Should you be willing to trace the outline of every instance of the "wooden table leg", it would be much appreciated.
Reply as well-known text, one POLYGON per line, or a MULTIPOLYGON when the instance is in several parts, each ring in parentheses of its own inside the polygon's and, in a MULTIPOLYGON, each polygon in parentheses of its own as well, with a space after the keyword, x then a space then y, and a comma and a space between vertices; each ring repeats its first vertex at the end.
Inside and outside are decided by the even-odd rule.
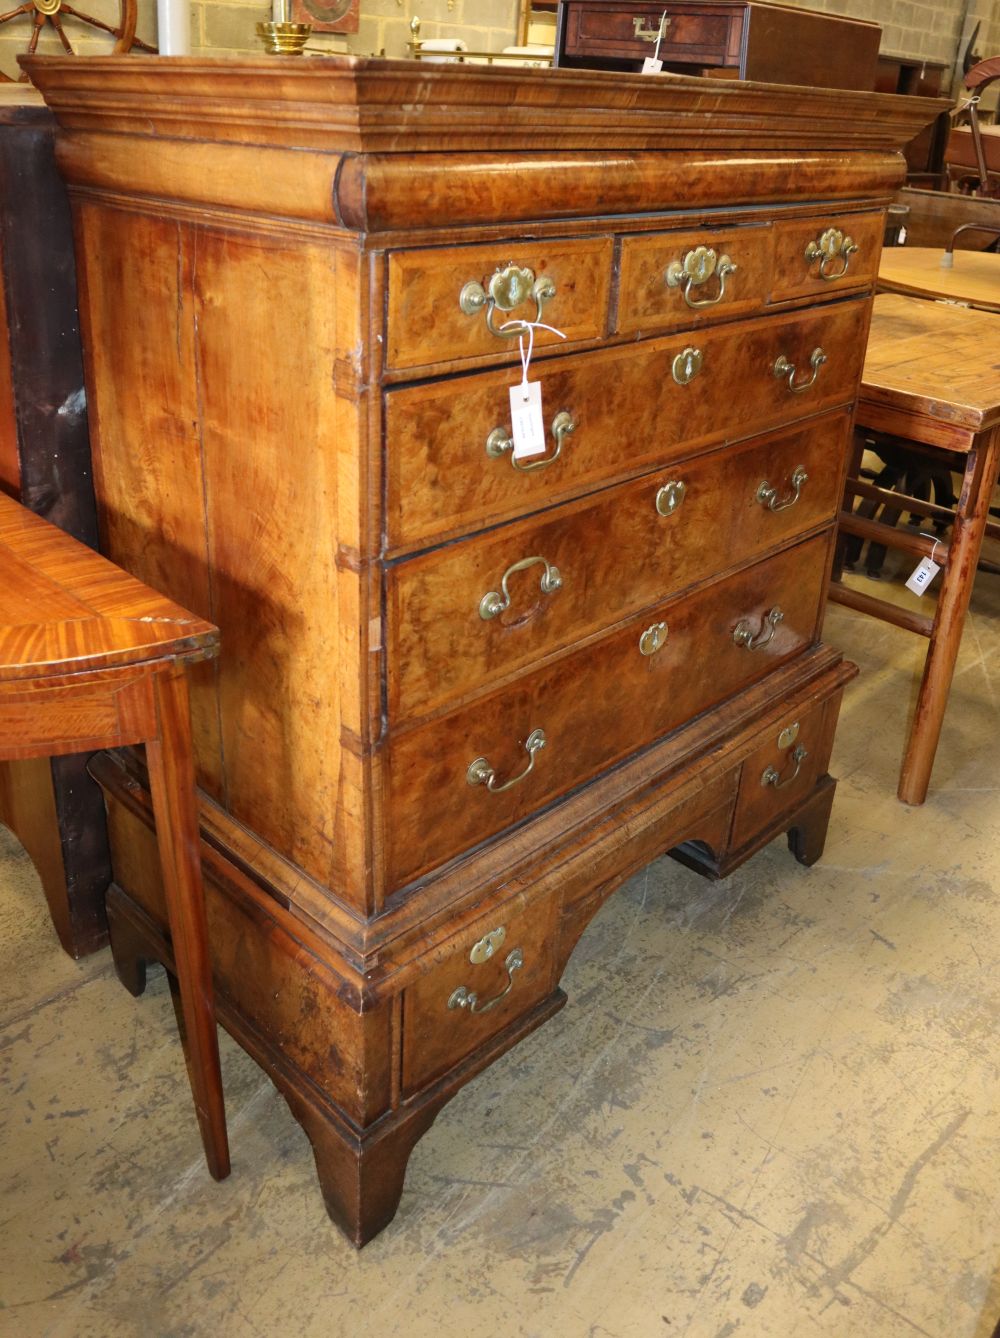
POLYGON ((899 800, 917 806, 925 800, 956 661, 1000 461, 1000 429, 996 429, 979 439, 969 454, 951 540, 920 690, 903 760, 898 790, 899 800))
POLYGON ((183 665, 175 665, 153 676, 159 734, 146 747, 153 807, 186 1041, 189 1076, 208 1166, 217 1181, 229 1175, 230 1165, 200 864, 199 833, 195 794, 187 680, 183 665))

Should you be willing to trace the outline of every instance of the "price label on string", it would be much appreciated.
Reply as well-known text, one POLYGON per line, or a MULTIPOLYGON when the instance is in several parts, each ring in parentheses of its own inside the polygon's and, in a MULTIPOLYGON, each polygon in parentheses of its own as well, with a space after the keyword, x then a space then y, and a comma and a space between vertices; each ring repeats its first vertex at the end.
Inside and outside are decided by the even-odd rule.
POLYGON ((661 16, 653 56, 644 59, 641 71, 642 74, 652 74, 661 73, 663 66, 663 62, 659 57, 660 46, 667 26, 667 11, 665 10, 661 16))
MULTIPOLYGON (((934 546, 931 556, 922 558, 905 583, 906 587, 919 596, 924 594, 940 570, 940 565, 934 562, 933 558, 940 541, 935 539, 934 546)), ((925 535, 926 539, 933 536, 925 535)))
POLYGON ((516 460, 543 454, 547 450, 542 405, 541 383, 525 381, 509 389, 512 429, 513 455, 516 460))
POLYGON ((515 322, 523 327, 519 337, 519 345, 522 367, 522 377, 519 383, 509 388, 513 449, 513 456, 517 460, 533 457, 545 453, 547 446, 542 403, 542 389, 540 381, 530 381, 528 375, 532 355, 535 328, 546 329, 563 339, 567 338, 563 332, 541 322, 515 322), (523 329, 528 332, 528 344, 526 350, 523 329))

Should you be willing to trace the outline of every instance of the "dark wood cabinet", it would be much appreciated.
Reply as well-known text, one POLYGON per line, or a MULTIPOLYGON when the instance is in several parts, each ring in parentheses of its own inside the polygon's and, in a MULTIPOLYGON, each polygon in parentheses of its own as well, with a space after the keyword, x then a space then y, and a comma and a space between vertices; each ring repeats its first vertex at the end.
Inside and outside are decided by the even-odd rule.
MULTIPOLYGON (((952 67, 943 63, 879 54, 875 87, 876 91, 939 98, 948 90, 942 86, 952 67)), ((943 111, 905 146, 908 181, 914 185, 932 188, 942 186, 944 179, 944 158, 951 122, 948 112, 943 111)))
MULTIPOLYGON (((54 119, 35 90, 17 84, 0 84, 0 471, 0 488, 91 547, 97 543, 97 520, 92 481, 84 377, 77 316, 76 279, 69 200, 54 159, 54 119)), ((0 763, 0 819, 16 833, 35 861, 62 946, 75 958, 87 954, 107 941, 103 896, 111 875, 100 792, 87 775, 83 756, 0 763)))
POLYGON ((751 0, 667 0, 663 3, 631 3, 627 0, 560 0, 555 64, 565 66, 635 70, 654 52, 662 20, 663 30, 658 53, 668 71, 717 75, 756 81, 849 89, 873 89, 881 29, 877 24, 751 0))

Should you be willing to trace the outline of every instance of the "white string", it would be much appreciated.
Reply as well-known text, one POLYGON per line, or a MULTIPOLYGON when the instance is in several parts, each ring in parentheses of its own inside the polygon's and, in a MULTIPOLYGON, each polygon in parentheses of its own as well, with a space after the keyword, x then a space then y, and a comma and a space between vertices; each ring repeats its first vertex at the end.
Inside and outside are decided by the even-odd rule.
POLYGON ((567 336, 564 332, 543 322, 533 321, 511 320, 503 323, 499 328, 501 331, 511 326, 521 326, 521 332, 519 336, 519 349, 522 366, 522 386, 527 385, 528 381, 528 372, 533 352, 534 331, 536 328, 546 330, 565 340, 567 336), (528 332, 529 338, 527 354, 525 354, 523 332, 526 328, 528 332))
POLYGON ((921 536, 927 539, 933 539, 934 542, 931 554, 929 560, 933 563, 935 559, 936 549, 942 542, 940 538, 936 536, 922 532, 920 532, 921 536))
POLYGON ((668 12, 664 10, 660 20, 659 28, 654 51, 654 60, 659 59, 659 53, 660 47, 665 30, 665 22, 668 12))

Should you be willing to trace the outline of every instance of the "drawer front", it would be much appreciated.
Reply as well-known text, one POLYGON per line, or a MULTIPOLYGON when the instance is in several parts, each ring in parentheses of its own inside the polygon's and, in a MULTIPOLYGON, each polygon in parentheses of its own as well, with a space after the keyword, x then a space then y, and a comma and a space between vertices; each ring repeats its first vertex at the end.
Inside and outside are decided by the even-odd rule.
POLYGON ((690 595, 658 607, 609 636, 463 709, 389 739, 385 792, 387 881, 391 891, 538 810, 541 806, 763 676, 813 642, 829 567, 830 538, 826 533, 690 595), (776 607, 783 615, 781 622, 767 617, 776 607), (539 749, 537 731, 544 731, 544 746, 539 749))
MULTIPOLYGON (((393 253, 389 255, 386 364, 389 369, 412 369, 444 363, 495 362, 519 357, 516 333, 495 333, 504 323, 538 319, 564 333, 567 344, 602 338, 606 332, 613 249, 612 237, 578 240, 414 250, 393 253)), ((535 343, 538 348, 565 342, 547 330, 535 331, 535 343)))
POLYGON ((828 769, 842 693, 838 692, 835 696, 801 714, 791 713, 771 730, 757 751, 744 762, 741 772, 730 849, 736 852, 780 817, 782 813, 795 806, 807 797, 817 781, 828 769))
POLYGON ((686 62, 714 65, 738 63, 743 13, 708 5, 631 5, 592 3, 570 5, 566 23, 565 54, 572 57, 599 57, 640 61, 653 53, 662 14, 667 13, 658 56, 666 62, 686 62))
POLYGON ((750 226, 714 232, 706 230, 623 238, 621 253, 620 290, 616 328, 618 332, 635 334, 692 325, 764 309, 770 296, 773 232, 769 226, 750 226))
POLYGON ((434 966, 403 994, 402 1080, 404 1092, 411 1094, 445 1072, 547 996, 554 987, 553 974, 556 900, 549 896, 524 909, 520 899, 481 920, 461 934, 444 960, 434 966))
POLYGON ((869 302, 862 300, 826 308, 762 318, 736 327, 718 327, 538 364, 545 419, 549 425, 572 422, 572 432, 551 432, 549 453, 528 469, 518 468, 501 440, 510 436, 509 371, 488 373, 391 391, 385 395, 388 551, 417 547, 529 512, 590 490, 602 482, 647 471, 713 443, 745 437, 839 405, 853 404, 865 348, 869 302), (810 358, 820 348, 827 361, 814 368, 810 358))
POLYGON ((777 302, 805 296, 828 298, 842 291, 872 285, 877 275, 884 228, 884 216, 881 210, 867 214, 833 215, 810 220, 775 224, 773 300, 777 302))
POLYGON ((390 722, 417 716, 596 634, 710 576, 763 555, 773 547, 834 518, 838 507, 849 414, 839 411, 801 426, 687 461, 678 466, 598 493, 594 498, 398 563, 386 575, 390 722))

